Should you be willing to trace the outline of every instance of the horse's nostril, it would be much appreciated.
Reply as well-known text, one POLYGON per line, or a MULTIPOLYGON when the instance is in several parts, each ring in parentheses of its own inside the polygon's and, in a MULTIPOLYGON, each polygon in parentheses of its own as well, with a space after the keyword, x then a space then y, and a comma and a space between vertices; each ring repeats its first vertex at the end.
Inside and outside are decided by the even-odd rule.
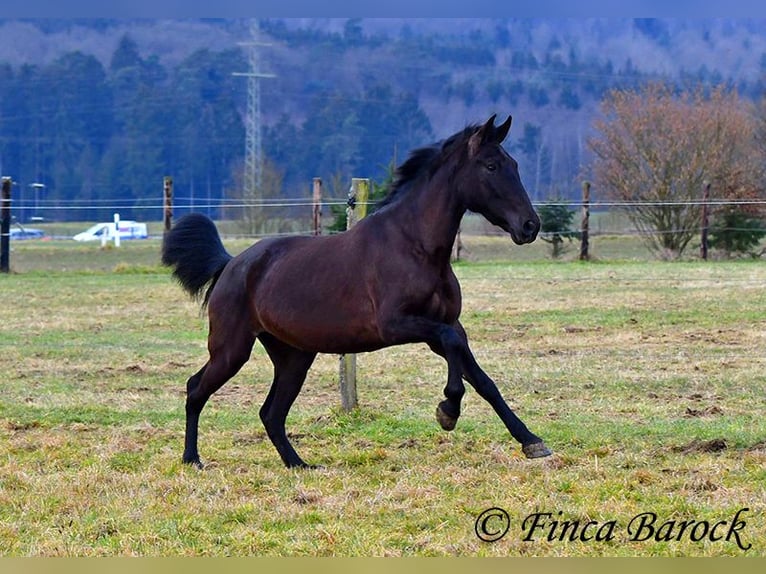
POLYGON ((523 225, 523 232, 528 236, 530 236, 537 232, 538 227, 538 223, 533 220, 527 220, 523 225))

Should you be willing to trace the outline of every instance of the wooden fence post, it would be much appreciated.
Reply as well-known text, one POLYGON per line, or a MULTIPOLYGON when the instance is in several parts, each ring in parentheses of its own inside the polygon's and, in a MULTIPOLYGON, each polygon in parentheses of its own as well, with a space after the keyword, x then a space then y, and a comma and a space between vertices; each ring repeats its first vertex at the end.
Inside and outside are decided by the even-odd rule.
MULTIPOLYGON (((341 405, 343 410, 348 412, 358 406, 356 376, 356 354, 346 354, 340 356, 340 383, 341 405)), ((365 217, 367 210, 367 203, 369 196, 370 183, 368 179, 353 178, 351 187, 348 194, 347 217, 347 230, 352 228, 358 221, 365 217)))
POLYGON ((173 210, 173 182, 172 177, 166 175, 163 179, 164 203, 164 232, 168 232, 172 228, 173 210))
POLYGON ((582 208, 581 231, 581 242, 579 259, 585 261, 589 260, 589 225, 590 203, 590 189, 591 185, 589 181, 584 181, 582 185, 582 208))
POLYGON ((461 229, 459 226, 456 236, 455 240, 453 244, 451 255, 451 260, 454 262, 460 261, 461 253, 463 245, 462 244, 461 233, 461 229))
POLYGON ((701 228, 701 236, 700 255, 703 260, 707 260, 708 256, 708 239, 709 217, 708 204, 711 184, 706 180, 703 184, 702 211, 701 228))
POLYGON ((322 179, 316 176, 313 180, 313 197, 312 201, 313 209, 313 234, 317 236, 322 234, 321 216, 322 216, 321 208, 322 192, 322 179))
POLYGON ((366 216, 367 212, 367 204, 369 197, 370 183, 369 179, 361 178, 352 178, 352 184, 348 194, 347 217, 347 229, 349 229, 360 220, 366 216))
POLYGON ((10 234, 11 212, 11 193, 12 179, 9 177, 2 177, 2 188, 0 204, 0 272, 6 273, 10 273, 10 234))

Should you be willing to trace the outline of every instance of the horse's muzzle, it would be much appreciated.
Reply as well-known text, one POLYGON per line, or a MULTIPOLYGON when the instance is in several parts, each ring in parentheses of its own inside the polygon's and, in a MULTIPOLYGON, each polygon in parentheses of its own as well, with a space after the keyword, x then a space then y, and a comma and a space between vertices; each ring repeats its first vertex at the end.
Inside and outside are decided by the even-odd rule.
POLYGON ((517 245, 521 245, 533 242, 536 238, 540 229, 540 221, 537 219, 529 219, 524 222, 519 230, 510 229, 508 230, 513 240, 517 245))
POLYGON ((522 227, 523 238, 525 243, 529 243, 533 242, 536 238, 541 226, 539 218, 531 219, 525 221, 522 227))

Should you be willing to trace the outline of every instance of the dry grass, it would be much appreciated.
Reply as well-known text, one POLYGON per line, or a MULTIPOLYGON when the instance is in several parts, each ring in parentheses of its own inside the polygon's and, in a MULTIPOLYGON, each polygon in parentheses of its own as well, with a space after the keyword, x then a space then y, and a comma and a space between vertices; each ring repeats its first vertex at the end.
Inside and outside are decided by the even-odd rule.
POLYGON ((422 346, 401 347, 359 357, 361 409, 348 415, 338 410, 336 357, 320 357, 287 423, 300 454, 325 468, 310 472, 284 470, 256 415, 268 387, 270 364, 259 347, 244 370, 215 396, 202 417, 200 448, 209 465, 201 472, 180 465, 184 381, 205 359, 205 325, 196 308, 143 253, 114 272, 116 261, 106 271, 30 272, 0 278, 3 300, 15 303, 3 309, 0 376, 5 383, 0 400, 0 542, 3 555, 307 555, 312 556, 507 555, 744 555, 734 541, 630 541, 625 527, 640 512, 655 512, 661 520, 730 520, 738 509, 749 507, 741 540, 753 545, 746 555, 766 555, 766 425, 765 420, 766 268, 760 262, 701 263, 468 263, 457 266, 465 297, 463 318, 477 357, 523 419, 557 452, 543 461, 526 461, 491 409, 469 390, 456 431, 442 433, 432 416, 444 385, 445 365, 422 346), (548 512, 562 520, 616 521, 618 527, 613 541, 549 540, 541 530, 532 542, 523 540, 522 520, 533 512, 548 512), (492 545, 479 540, 474 531, 475 516, 492 505, 506 508, 512 521, 508 536, 492 545))

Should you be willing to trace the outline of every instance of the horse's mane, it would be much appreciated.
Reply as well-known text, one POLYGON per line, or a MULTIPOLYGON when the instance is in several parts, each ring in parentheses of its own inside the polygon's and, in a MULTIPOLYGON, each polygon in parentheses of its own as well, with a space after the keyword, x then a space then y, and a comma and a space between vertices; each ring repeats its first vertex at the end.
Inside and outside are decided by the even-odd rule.
POLYGON ((412 184, 424 174, 428 173, 429 178, 442 163, 445 158, 449 156, 452 151, 467 142, 480 126, 476 125, 469 125, 461 131, 442 141, 414 150, 409 156, 407 160, 397 167, 392 184, 389 187, 387 194, 377 205, 378 209, 391 204, 404 197, 413 186, 412 184))

